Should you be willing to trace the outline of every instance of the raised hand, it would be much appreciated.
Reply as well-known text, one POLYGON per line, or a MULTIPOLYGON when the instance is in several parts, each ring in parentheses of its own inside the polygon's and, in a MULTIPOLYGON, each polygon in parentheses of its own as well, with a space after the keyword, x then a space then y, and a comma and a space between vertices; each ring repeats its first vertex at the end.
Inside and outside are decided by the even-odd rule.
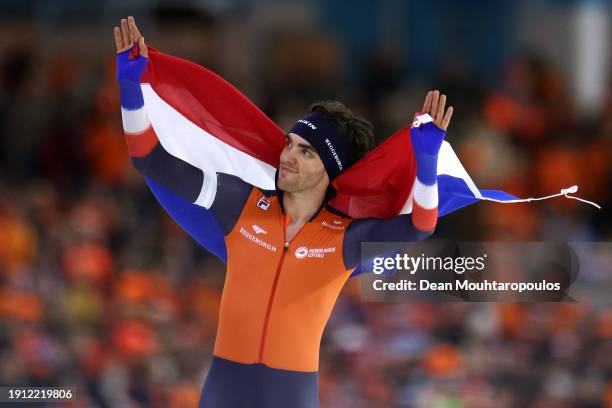
POLYGON ((427 93, 421 112, 417 113, 411 129, 411 135, 412 145, 418 161, 421 155, 437 156, 440 149, 453 113, 453 107, 449 107, 445 112, 446 99, 446 95, 440 95, 440 91, 436 90, 427 93), (429 114, 434 122, 424 122, 422 117, 418 115, 429 114))
POLYGON ((133 17, 129 16, 127 20, 122 18, 121 23, 121 28, 117 27, 114 27, 114 36, 117 53, 120 53, 131 49, 135 43, 139 44, 138 45, 139 54, 146 58, 148 57, 148 51, 144 41, 144 37, 140 33, 133 17))
MULTIPOLYGON (((143 37, 140 33, 132 16, 127 19, 121 19, 121 28, 117 27, 114 28, 114 36, 117 53, 117 78, 120 83, 130 82, 138 85, 148 62, 148 50, 143 37), (133 44, 137 44, 136 48, 133 44)), ((127 89, 124 85, 121 90, 127 89)))
POLYGON ((417 114, 410 130, 411 141, 417 166, 417 172, 413 192, 412 223, 418 230, 430 232, 435 229, 438 216, 438 187, 437 182, 438 156, 444 140, 453 112, 453 108, 449 107, 445 113, 446 95, 440 95, 439 90, 427 92, 422 111, 417 114), (432 118, 426 117, 425 113, 432 118))
POLYGON ((446 95, 442 94, 442 96, 438 90, 429 91, 426 96, 421 113, 428 113, 433 119, 434 125, 444 131, 446 131, 452 117, 453 111, 453 107, 451 106, 445 111, 446 99, 446 95))

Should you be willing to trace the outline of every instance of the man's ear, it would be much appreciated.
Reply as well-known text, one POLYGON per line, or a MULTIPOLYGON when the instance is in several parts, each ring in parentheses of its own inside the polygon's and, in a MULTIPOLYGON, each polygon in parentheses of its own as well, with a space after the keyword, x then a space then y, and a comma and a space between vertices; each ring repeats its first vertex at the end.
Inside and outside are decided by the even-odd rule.
POLYGON ((325 172, 324 170, 324 174, 323 176, 327 186, 331 185, 331 183, 329 179, 329 177, 326 170, 325 169, 324 167, 325 172))

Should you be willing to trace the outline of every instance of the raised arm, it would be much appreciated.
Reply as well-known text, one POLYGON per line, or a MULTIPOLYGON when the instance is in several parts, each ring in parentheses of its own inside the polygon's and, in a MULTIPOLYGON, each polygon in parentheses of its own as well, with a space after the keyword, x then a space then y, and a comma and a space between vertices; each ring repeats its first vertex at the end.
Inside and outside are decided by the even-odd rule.
MULTIPOLYGON (((144 37, 140 34, 133 17, 121 20, 121 28, 114 27, 114 35, 117 52, 117 79, 119 83, 122 116, 125 138, 133 165, 143 175, 182 199, 210 210, 220 224, 225 233, 229 232, 239 215, 252 187, 237 177, 212 171, 205 172, 181 159, 170 154, 160 143, 148 117, 140 82, 141 77, 148 63, 148 52, 144 37)), ((170 214, 179 219, 181 214, 170 214)))
POLYGON ((453 113, 453 107, 449 107, 445 113, 446 95, 442 95, 436 90, 427 93, 421 113, 416 116, 411 129, 411 139, 417 163, 417 173, 413 193, 412 219, 414 226, 420 230, 433 232, 437 223, 438 213, 438 197, 437 172, 438 154, 453 113))
POLYGON ((438 154, 454 109, 450 106, 445 113, 446 95, 440 96, 439 91, 431 91, 426 95, 422 113, 416 115, 411 132, 411 139, 417 163, 417 176, 414 184, 412 210, 411 214, 398 215, 387 220, 375 219, 362 219, 353 221, 348 227, 343 244, 343 255, 345 266, 349 269, 360 264, 361 242, 412 242, 424 239, 432 234, 437 223, 438 207, 437 164, 438 154))

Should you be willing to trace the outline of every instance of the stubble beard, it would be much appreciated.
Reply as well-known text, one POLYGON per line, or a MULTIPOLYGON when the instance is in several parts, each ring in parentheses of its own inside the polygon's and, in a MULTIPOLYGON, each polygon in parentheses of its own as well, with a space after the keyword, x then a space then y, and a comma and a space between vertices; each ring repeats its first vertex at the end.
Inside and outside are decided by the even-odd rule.
POLYGON ((306 176, 301 175, 297 173, 293 173, 287 178, 279 177, 278 182, 278 187, 283 191, 292 193, 310 189, 314 187, 318 184, 320 178, 321 177, 313 174, 306 176))
POLYGON ((290 193, 299 191, 303 189, 303 182, 300 176, 296 174, 289 174, 290 177, 279 177, 278 183, 278 187, 282 190, 286 192, 290 192, 290 193))

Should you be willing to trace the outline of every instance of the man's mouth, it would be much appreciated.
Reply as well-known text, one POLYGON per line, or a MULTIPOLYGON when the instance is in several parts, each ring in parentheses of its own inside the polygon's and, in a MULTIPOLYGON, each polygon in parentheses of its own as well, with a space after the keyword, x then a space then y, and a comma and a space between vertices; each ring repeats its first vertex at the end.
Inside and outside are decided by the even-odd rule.
POLYGON ((279 170, 281 174, 296 173, 296 171, 290 168, 283 165, 281 165, 279 170))

